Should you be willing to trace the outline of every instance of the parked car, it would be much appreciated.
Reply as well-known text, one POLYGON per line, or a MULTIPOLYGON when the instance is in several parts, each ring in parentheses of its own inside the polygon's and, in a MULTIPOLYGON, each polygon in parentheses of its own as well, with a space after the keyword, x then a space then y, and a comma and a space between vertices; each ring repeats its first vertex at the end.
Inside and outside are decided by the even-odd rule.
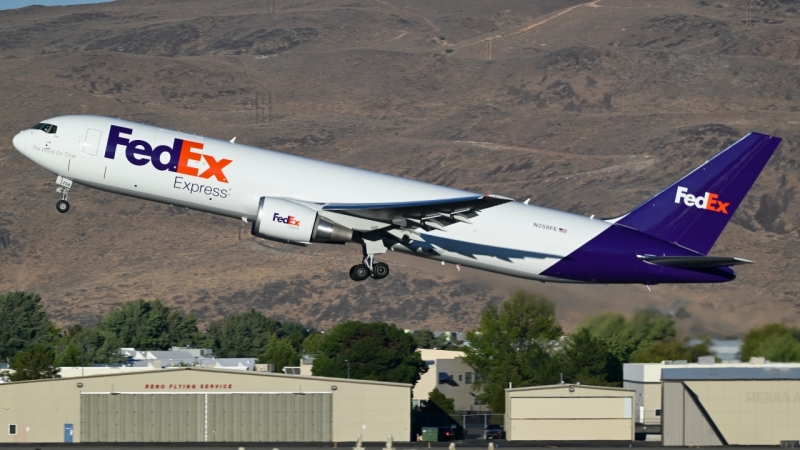
POLYGON ((506 439, 506 434, 502 426, 493 424, 487 426, 484 431, 485 431, 485 439, 506 439))

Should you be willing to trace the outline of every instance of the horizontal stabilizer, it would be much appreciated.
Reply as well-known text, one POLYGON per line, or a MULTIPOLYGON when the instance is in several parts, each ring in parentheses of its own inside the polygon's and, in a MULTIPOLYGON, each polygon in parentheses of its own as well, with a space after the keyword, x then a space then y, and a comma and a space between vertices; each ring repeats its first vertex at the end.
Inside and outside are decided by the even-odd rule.
POLYGON ((677 268, 690 269, 704 269, 720 267, 726 267, 744 264, 751 264, 754 262, 745 259, 733 257, 694 256, 660 256, 638 255, 638 258, 646 262, 657 265, 677 268))

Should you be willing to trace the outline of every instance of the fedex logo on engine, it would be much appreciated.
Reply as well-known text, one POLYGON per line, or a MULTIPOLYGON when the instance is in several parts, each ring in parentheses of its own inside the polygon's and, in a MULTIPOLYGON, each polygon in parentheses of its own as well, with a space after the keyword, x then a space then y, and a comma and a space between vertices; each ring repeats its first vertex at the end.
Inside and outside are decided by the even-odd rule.
POLYGON ((133 135, 133 129, 111 125, 104 157, 110 159, 114 159, 118 146, 124 146, 127 160, 132 164, 138 166, 143 166, 150 164, 159 171, 168 171, 201 178, 210 179, 213 175, 219 182, 228 183, 223 170, 233 160, 225 159, 216 160, 213 156, 193 151, 202 149, 205 144, 176 138, 171 147, 167 145, 161 145, 154 147, 144 140, 132 140, 127 137, 133 135), (208 168, 201 173, 199 169, 191 164, 195 161, 201 161, 202 158, 208 164, 208 168))
POLYGON ((293 216, 290 215, 286 217, 281 217, 279 213, 275 212, 273 216, 273 221, 286 224, 291 226, 298 227, 300 226, 300 221, 293 216))
POLYGON ((718 194, 706 192, 704 196, 697 196, 687 193, 689 188, 683 187, 678 187, 675 199, 675 203, 680 203, 682 201, 687 206, 693 206, 699 209, 703 209, 728 214, 727 207, 731 204, 728 202, 723 202, 718 199, 718 194))

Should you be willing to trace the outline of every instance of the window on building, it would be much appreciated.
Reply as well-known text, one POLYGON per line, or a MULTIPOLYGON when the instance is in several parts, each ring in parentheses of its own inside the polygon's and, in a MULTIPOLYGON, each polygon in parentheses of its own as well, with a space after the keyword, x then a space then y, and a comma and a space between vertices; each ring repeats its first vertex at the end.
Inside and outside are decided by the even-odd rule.
POLYGON ((475 398, 474 403, 474 405, 481 405, 481 403, 479 399, 475 398))
POLYGON ((458 377, 458 381, 463 381, 462 379, 462 375, 459 375, 458 377))
POLYGON ((656 409, 655 412, 655 416, 661 416, 661 409, 656 409))
POLYGON ((17 433, 17 425, 15 424, 9 424, 9 435, 16 435, 17 433))
POLYGON ((471 372, 466 372, 465 377, 465 383, 468 384, 472 384, 473 382, 473 373, 471 372))
POLYGON ((428 366, 432 366, 435 365, 436 361, 434 360, 426 360, 425 362, 428 366))

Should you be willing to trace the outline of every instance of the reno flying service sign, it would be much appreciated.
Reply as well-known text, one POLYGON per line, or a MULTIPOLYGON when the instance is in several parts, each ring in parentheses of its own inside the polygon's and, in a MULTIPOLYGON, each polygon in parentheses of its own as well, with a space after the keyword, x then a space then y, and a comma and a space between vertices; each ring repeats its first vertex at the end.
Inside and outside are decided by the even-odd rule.
POLYGON ((155 384, 144 384, 144 390, 172 390, 185 391, 228 390, 233 389, 233 384, 229 383, 197 384, 164 384, 159 383, 155 384))

